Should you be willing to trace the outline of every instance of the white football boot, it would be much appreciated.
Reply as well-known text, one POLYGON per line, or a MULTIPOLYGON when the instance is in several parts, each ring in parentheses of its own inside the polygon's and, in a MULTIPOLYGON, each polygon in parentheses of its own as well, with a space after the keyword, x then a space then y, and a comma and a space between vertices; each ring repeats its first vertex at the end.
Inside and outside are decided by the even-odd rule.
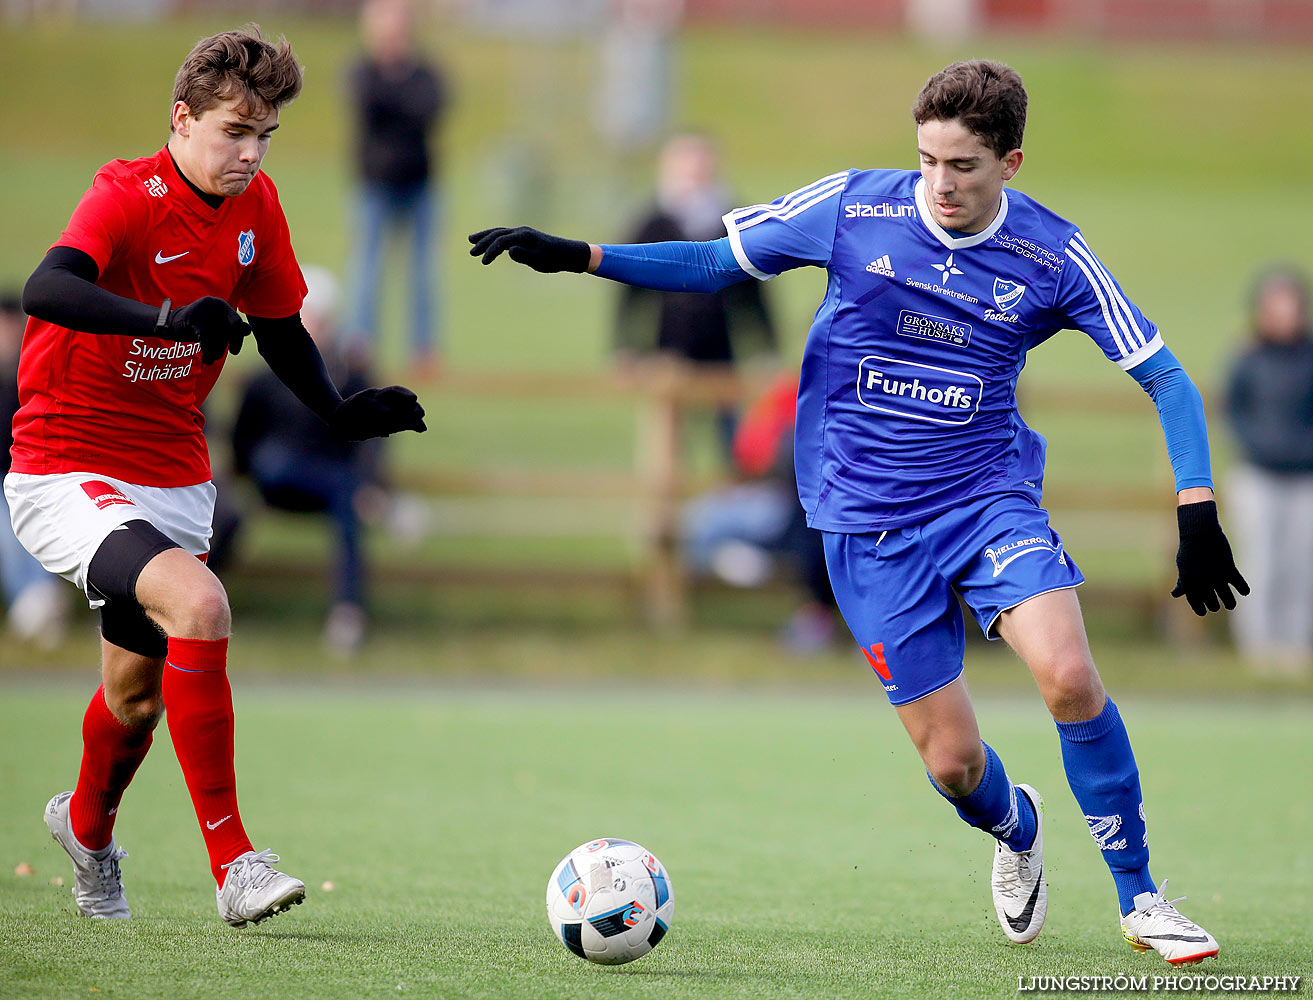
POLYGON ((303 902, 305 895, 304 882, 270 867, 281 859, 268 850, 258 852, 250 851, 220 867, 228 871, 222 887, 216 889, 217 908, 221 918, 234 927, 244 927, 249 922, 255 924, 303 902))
POLYGON ((991 880, 994 907, 1003 932, 1013 942, 1025 945, 1040 934, 1047 914, 1047 888, 1043 868, 1043 800, 1039 793, 1030 785, 1018 784, 1015 789, 1026 796, 1033 805, 1036 818, 1036 833, 1031 849, 1016 853, 997 840, 991 880))
POLYGON ((1188 898, 1184 896, 1169 900, 1164 897, 1168 880, 1164 879, 1157 893, 1145 892, 1134 896, 1134 909, 1120 919, 1124 938, 1137 952, 1156 951, 1168 962, 1175 965, 1193 964, 1218 954, 1220 945, 1209 933, 1179 912, 1174 904, 1188 898))
POLYGON ((88 917, 110 919, 128 919, 130 912, 123 886, 119 860, 128 856, 127 852, 117 846, 113 840, 104 848, 98 851, 89 851, 78 842, 72 831, 69 816, 69 803, 73 793, 68 791, 55 795, 47 804, 44 817, 51 834, 74 862, 74 883, 72 894, 81 913, 88 917))

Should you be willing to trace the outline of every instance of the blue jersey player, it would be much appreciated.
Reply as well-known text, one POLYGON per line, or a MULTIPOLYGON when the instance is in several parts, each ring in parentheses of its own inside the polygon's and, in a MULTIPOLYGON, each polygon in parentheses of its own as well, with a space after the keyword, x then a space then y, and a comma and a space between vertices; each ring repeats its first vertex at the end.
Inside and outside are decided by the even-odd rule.
POLYGON ((1248 593, 1217 520, 1201 397, 1158 333, 1097 257, 1078 228, 1006 184, 1020 169, 1027 98, 1020 77, 1007 65, 976 61, 951 65, 928 81, 913 110, 921 170, 843 170, 774 200, 726 214, 727 237, 712 242, 601 246, 553 237, 528 228, 488 230, 470 237, 485 265, 502 253, 539 271, 585 271, 632 284, 668 290, 712 290, 749 277, 765 280, 802 265, 826 268, 829 284, 810 331, 802 363, 795 450, 800 497, 812 526, 823 532, 828 568, 842 613, 924 761, 933 786, 968 823, 995 837, 992 895, 1002 930, 1014 943, 1033 941, 1046 917, 1042 799, 1032 786, 1013 783, 997 753, 981 739, 963 676, 965 634, 959 594, 987 637, 1005 640, 1028 665, 1055 720, 1067 779, 1116 885, 1122 934, 1130 946, 1182 965, 1218 954, 1214 937, 1180 913, 1151 877, 1144 803, 1128 733, 1093 664, 1074 589, 1084 578, 1040 505, 1046 442, 1021 420, 1014 391, 1028 351, 1065 328, 1081 330, 1146 389, 1157 406, 1176 480, 1180 537, 1177 588, 1198 614, 1236 605, 1231 588, 1248 593))

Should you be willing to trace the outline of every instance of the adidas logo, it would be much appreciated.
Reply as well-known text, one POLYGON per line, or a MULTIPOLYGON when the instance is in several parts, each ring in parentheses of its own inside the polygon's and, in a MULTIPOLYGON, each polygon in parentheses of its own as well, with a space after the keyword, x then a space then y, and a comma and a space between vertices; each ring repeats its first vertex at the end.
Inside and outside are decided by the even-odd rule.
POLYGON ((888 277, 895 277, 895 271, 891 263, 889 256, 886 254, 867 265, 866 271, 888 277))

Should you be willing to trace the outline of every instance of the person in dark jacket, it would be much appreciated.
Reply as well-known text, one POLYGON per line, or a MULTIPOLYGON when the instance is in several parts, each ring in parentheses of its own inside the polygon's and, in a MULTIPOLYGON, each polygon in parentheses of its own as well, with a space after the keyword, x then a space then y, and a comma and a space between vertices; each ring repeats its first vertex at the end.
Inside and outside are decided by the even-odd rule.
MULTIPOLYGON (((660 292, 628 285, 622 287, 615 333, 615 348, 620 362, 639 356, 665 352, 695 364, 729 364, 755 354, 773 353, 777 346, 774 326, 759 284, 744 282, 712 294, 660 292)), ((672 137, 661 150, 655 201, 641 218, 627 242, 636 243, 717 239, 725 234, 721 216, 733 206, 733 200, 720 175, 720 154, 717 144, 708 136, 689 132, 672 137)))
MULTIPOLYGON (((710 294, 659 291, 627 285, 621 287, 615 327, 615 360, 622 369, 632 367, 641 359, 656 356, 672 357, 696 366, 729 366, 751 357, 774 354, 778 346, 775 329, 760 282, 743 282, 710 294)), ((637 224, 627 241, 635 243, 717 239, 725 233, 721 217, 734 203, 720 175, 720 151, 713 138, 699 133, 687 132, 672 137, 661 150, 655 200, 637 224)), ((717 432, 724 455, 730 461, 736 414, 727 407, 717 415, 717 432)))
POLYGON ((1226 411, 1239 451, 1233 494, 1240 550, 1244 552, 1253 591, 1250 601, 1240 606, 1232 620, 1237 644, 1256 669, 1263 672, 1307 672, 1313 653, 1313 338, 1310 334, 1308 280, 1292 268, 1276 268, 1261 275, 1255 283, 1251 339, 1232 364, 1225 395, 1226 411))
MULTIPOLYGON (((267 505, 284 511, 325 513, 331 520, 336 538, 332 607, 324 627, 324 641, 333 651, 350 653, 363 641, 366 624, 366 570, 361 541, 360 506, 365 489, 377 480, 379 452, 378 442, 350 442, 333 433, 327 424, 306 409, 272 373, 264 370, 245 385, 232 433, 233 466, 236 474, 249 476, 267 505)), ((300 316, 321 352, 339 390, 349 395, 368 385, 367 373, 353 363, 337 342, 335 311, 338 289, 331 274, 319 267, 303 267, 308 291, 300 316)))
POLYGON ((369 358, 376 340, 385 235, 389 229, 409 232, 408 256, 410 325, 409 344, 411 367, 420 378, 434 375, 440 352, 435 301, 438 295, 433 249, 435 224, 440 206, 436 166, 429 143, 447 105, 446 84, 438 69, 415 48, 413 6, 406 0, 370 0, 362 7, 361 22, 365 53, 349 70, 348 83, 356 118, 355 157, 359 181, 353 273, 356 279, 354 310, 348 330, 348 346, 358 357, 369 358))

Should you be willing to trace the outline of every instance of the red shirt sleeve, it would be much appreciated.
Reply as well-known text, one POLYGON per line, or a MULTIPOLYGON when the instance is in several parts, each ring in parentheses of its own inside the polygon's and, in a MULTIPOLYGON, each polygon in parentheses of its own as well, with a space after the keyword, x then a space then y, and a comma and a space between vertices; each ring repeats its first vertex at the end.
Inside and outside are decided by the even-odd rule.
POLYGON ((292 247, 289 228, 274 185, 265 175, 261 174, 266 189, 262 192, 265 201, 262 216, 265 220, 250 278, 238 289, 236 307, 246 314, 264 318, 284 318, 300 311, 307 289, 292 247))
POLYGON ((125 202, 126 196, 122 186, 117 180, 102 170, 94 178, 92 187, 83 195, 66 228, 54 246, 65 246, 77 249, 91 256, 96 263, 100 274, 104 274, 113 258, 126 244, 130 230, 125 202))

